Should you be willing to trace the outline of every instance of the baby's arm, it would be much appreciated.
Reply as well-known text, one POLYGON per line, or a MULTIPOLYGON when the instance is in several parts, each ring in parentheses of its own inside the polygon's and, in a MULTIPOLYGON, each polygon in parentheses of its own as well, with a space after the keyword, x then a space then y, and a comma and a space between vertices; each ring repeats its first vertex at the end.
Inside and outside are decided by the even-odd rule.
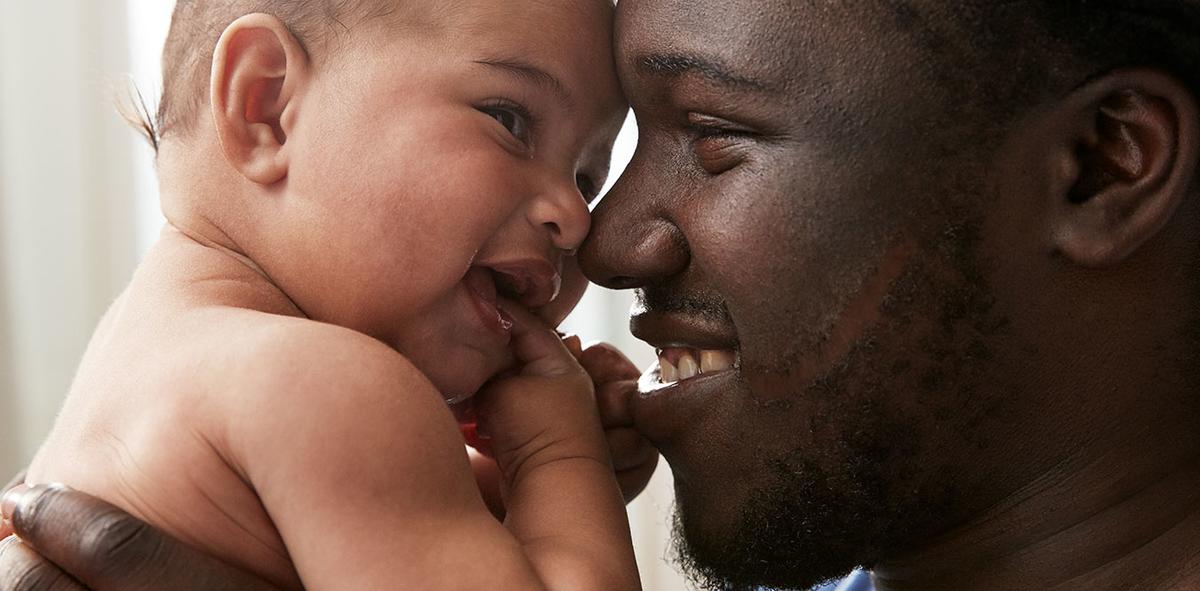
MULTIPOLYGON (((573 409, 590 403, 563 374, 538 374, 544 369, 561 371, 561 360, 534 359, 513 383, 526 383, 526 391, 501 385, 493 396, 496 440, 509 446, 509 424, 525 410, 501 399, 554 401, 569 410, 535 447, 515 445, 498 454, 511 491, 508 528, 493 519, 478 494, 456 424, 433 386, 401 356, 371 339, 330 326, 297 331, 263 356, 256 378, 239 378, 238 408, 226 435, 232 461, 254 487, 281 534, 306 587, 313 589, 418 588, 557 589, 624 589, 638 586, 621 500, 610 468, 606 479, 600 474, 606 452, 594 412, 586 416, 573 409)), ((530 351, 545 353, 535 341, 530 351)))
POLYGON ((578 589, 590 588, 629 589, 639 586, 623 499, 615 477, 592 389, 592 380, 554 333, 528 314, 516 309, 508 311, 514 318, 514 351, 523 370, 517 375, 496 382, 478 396, 480 428, 491 436, 490 447, 502 471, 508 512, 505 524, 521 543, 542 580, 551 588, 578 589))

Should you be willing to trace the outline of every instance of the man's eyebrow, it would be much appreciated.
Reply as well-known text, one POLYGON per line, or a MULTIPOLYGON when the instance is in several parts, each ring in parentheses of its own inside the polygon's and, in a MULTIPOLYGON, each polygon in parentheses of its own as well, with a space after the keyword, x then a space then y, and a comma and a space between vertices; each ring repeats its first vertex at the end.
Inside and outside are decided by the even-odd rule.
POLYGON ((693 54, 652 54, 638 57, 636 63, 639 70, 659 77, 676 77, 692 73, 696 74, 727 88, 765 92, 771 91, 771 87, 759 81, 732 73, 729 68, 721 64, 718 60, 693 54))
POLYGON ((475 63, 502 71, 540 87, 554 94, 559 98, 569 107, 574 107, 574 100, 567 88, 560 80, 545 70, 534 65, 516 59, 499 58, 495 59, 483 59, 475 60, 475 63))

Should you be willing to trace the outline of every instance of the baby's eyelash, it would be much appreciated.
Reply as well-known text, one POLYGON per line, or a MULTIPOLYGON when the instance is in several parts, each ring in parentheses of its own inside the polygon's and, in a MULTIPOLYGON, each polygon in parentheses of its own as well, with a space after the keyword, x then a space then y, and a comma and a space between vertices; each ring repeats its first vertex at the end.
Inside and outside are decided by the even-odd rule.
POLYGON ((496 98, 488 100, 483 106, 489 109, 506 109, 523 118, 528 126, 531 137, 536 135, 540 124, 540 120, 536 114, 522 103, 513 100, 496 98))

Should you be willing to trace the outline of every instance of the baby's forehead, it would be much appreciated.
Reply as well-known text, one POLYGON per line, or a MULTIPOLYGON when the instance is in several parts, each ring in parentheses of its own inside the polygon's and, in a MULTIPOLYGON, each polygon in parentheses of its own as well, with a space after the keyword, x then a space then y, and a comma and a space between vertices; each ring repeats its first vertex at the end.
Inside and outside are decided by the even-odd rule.
MULTIPOLYGON (((450 50, 473 62, 496 62, 522 65, 527 72, 536 70, 534 78, 553 79, 547 90, 564 90, 582 99, 583 95, 599 93, 604 101, 620 95, 612 58, 614 6, 611 0, 455 0, 436 9, 444 33, 443 42, 451 44, 450 50)), ((623 98, 609 101, 612 108, 623 108, 623 98)))

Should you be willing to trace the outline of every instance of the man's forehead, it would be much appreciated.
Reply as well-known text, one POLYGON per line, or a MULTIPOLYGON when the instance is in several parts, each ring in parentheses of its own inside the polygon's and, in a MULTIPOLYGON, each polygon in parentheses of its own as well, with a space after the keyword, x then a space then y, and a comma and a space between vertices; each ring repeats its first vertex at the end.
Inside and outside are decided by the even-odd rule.
MULTIPOLYGON (((699 75, 723 90, 740 90, 725 82, 740 79, 769 90, 764 93, 738 93, 736 103, 749 106, 748 98, 762 99, 757 105, 786 119, 783 109, 799 115, 796 106, 801 104, 810 123, 830 122, 851 113, 858 127, 867 115, 885 115, 884 110, 903 113, 911 111, 909 102, 923 100, 920 92, 893 92, 880 103, 878 87, 913 89, 914 85, 928 84, 926 45, 921 34, 934 16, 924 1, 896 2, 881 0, 621 0, 618 4, 616 47, 618 65, 627 93, 636 105, 643 93, 680 87, 675 81, 691 60, 696 66, 686 69, 688 83, 699 75), (670 85, 656 85, 670 78, 670 85)), ((853 122, 839 121, 842 128, 853 122)))
POLYGON ((621 0, 618 4, 618 50, 622 57, 628 60, 651 55, 684 55, 703 54, 739 70, 762 75, 778 66, 763 60, 765 56, 781 57, 775 49, 784 49, 795 44, 796 28, 792 22, 796 9, 787 2, 689 0, 621 0))
POLYGON ((800 80, 819 76, 822 70, 851 53, 869 29, 868 23, 878 22, 882 3, 875 0, 828 1, 730 0, 619 0, 618 5, 617 54, 625 65, 636 64, 646 56, 703 56, 709 61, 727 66, 730 73, 778 87, 788 86, 800 80))

